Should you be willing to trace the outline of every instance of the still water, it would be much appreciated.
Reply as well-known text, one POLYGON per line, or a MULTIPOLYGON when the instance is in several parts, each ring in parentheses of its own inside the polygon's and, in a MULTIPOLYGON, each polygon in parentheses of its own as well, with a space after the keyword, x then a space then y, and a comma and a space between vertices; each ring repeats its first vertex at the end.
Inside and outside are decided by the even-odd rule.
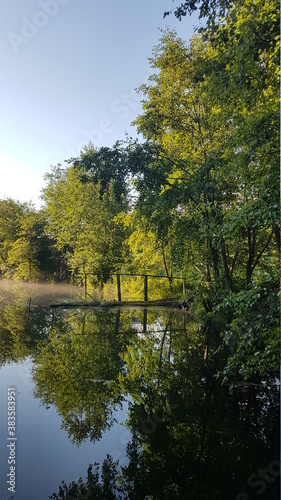
POLYGON ((76 289, 5 287, 0 293, 0 394, 1 402, 0 425, 0 481, 1 499, 28 500, 93 498, 98 499, 190 499, 215 500, 278 499, 280 474, 279 449, 279 408, 278 381, 261 381, 254 385, 237 383, 231 391, 213 376, 224 366, 224 361, 216 352, 219 333, 194 321, 181 311, 165 310, 52 308, 47 305, 51 302, 78 297, 76 289), (8 404, 11 410, 8 429, 8 404))

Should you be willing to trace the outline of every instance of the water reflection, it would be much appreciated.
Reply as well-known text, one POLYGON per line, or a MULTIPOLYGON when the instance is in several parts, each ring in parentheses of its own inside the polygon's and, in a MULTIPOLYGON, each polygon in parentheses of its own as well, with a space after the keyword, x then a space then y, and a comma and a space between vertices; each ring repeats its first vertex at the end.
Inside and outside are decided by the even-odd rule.
POLYGON ((51 404, 55 405, 62 419, 63 428, 67 430, 69 436, 78 446, 85 439, 90 438, 93 442, 101 438, 102 433, 113 424, 112 416, 115 408, 120 405, 123 399, 119 385, 119 374, 123 368, 121 353, 126 349, 126 341, 121 337, 104 331, 105 327, 114 331, 116 318, 114 313, 109 313, 105 316, 100 310, 95 315, 90 311, 80 311, 67 314, 61 318, 59 324, 55 324, 51 327, 47 338, 40 343, 33 371, 33 378, 35 382, 35 396, 41 399, 46 406, 51 404))
POLYGON ((108 448, 104 454, 105 462, 98 464, 92 463, 79 480, 61 477, 64 481, 50 497, 54 499, 78 498, 109 499, 222 499, 279 498, 279 409, 278 386, 271 381, 258 381, 254 384, 237 383, 232 393, 214 377, 225 361, 215 352, 219 334, 209 325, 204 327, 177 312, 160 310, 71 310, 39 308, 29 310, 16 303, 5 305, 0 312, 1 364, 22 360, 29 355, 33 359, 32 374, 34 384, 34 397, 39 399, 46 408, 54 407, 60 416, 62 428, 66 430, 70 441, 77 447, 89 439, 93 446, 113 427, 116 416, 125 400, 128 404, 128 411, 124 418, 128 433, 126 459, 119 463, 108 448))
POLYGON ((54 316, 46 306, 56 297, 57 300, 65 300, 75 297, 79 298, 81 295, 81 290, 76 287, 69 285, 64 285, 25 283, 18 283, 7 280, 0 280, 0 367, 11 362, 18 362, 24 360, 27 356, 33 352, 37 344, 38 340, 47 333, 54 316))

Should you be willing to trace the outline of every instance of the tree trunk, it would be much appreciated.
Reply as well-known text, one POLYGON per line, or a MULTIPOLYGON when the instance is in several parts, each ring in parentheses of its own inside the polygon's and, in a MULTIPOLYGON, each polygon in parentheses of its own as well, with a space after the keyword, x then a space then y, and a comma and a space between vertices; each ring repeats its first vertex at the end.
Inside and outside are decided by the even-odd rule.
POLYGON ((232 289, 232 281, 228 265, 227 260, 225 245, 225 242, 223 238, 222 237, 221 246, 221 255, 222 263, 226 284, 228 291, 231 291, 232 289))
POLYGON ((249 227, 247 232, 248 244, 248 258, 246 270, 246 286, 248 286, 251 280, 251 278, 253 270, 253 266, 255 251, 255 232, 253 229, 253 234, 251 234, 251 230, 249 227))
MULTIPOLYGON (((165 251, 163 245, 161 245, 162 254, 164 267, 165 269, 166 275, 169 281, 170 287, 172 282, 172 277, 170 276, 166 260, 165 251)), ((172 270, 171 271, 172 273, 172 270)))
POLYGON ((218 266, 219 259, 217 250, 212 244, 211 240, 209 238, 209 244, 212 257, 214 272, 215 277, 215 281, 217 281, 219 277, 219 264, 218 266))

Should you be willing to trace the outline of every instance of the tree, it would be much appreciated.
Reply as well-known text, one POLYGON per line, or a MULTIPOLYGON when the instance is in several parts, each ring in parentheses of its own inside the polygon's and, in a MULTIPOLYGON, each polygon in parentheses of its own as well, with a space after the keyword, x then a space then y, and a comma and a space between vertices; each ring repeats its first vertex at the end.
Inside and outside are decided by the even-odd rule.
POLYGON ((39 242, 39 233, 44 231, 43 230, 39 220, 38 214, 33 206, 26 205, 19 220, 19 228, 17 234, 17 238, 11 247, 8 254, 8 263, 10 264, 14 279, 23 280, 36 281, 40 275, 37 257, 39 242))
POLYGON ((234 223, 230 225, 230 231, 239 232, 245 237, 247 248, 246 284, 250 283, 254 271, 264 253, 268 253, 275 238, 276 249, 280 252, 279 180, 279 100, 278 96, 279 82, 279 52, 280 48, 279 33, 279 7, 270 0, 262 1, 256 0, 252 2, 245 2, 238 8, 231 9, 224 24, 220 26, 215 37, 212 60, 216 62, 217 78, 229 81, 224 96, 236 128, 232 138, 236 161, 231 161, 239 176, 240 197, 235 205, 240 207, 235 214, 231 210, 230 217, 234 223))
POLYGON ((127 323, 130 318, 120 319, 114 311, 89 311, 77 310, 77 314, 67 314, 57 319, 56 323, 49 331, 48 338, 40 343, 33 373, 35 384, 35 393, 45 405, 54 404, 62 419, 62 426, 68 433, 69 437, 78 447, 84 440, 89 439, 93 442, 100 439, 104 431, 112 426, 114 422, 114 409, 120 405, 123 400, 119 384, 119 373, 122 372, 124 363, 120 356, 125 349, 127 337, 112 334, 116 329, 117 317, 126 332, 131 330, 127 323))
MULTIPOLYGON (((161 239, 155 230, 152 221, 134 211, 126 216, 124 221, 125 225, 129 227, 130 231, 126 240, 126 244, 130 250, 128 261, 126 265, 126 269, 133 273, 148 274, 153 274, 167 278, 170 284, 172 283, 173 269, 169 244, 169 238, 161 239)), ((157 291, 159 287, 159 283, 150 283, 150 290, 153 290, 153 297, 157 291)), ((161 289, 162 297, 166 287, 165 282, 161 284, 161 289)))
POLYGON ((17 202, 8 198, 8 200, 0 200, 0 271, 3 276, 18 280, 36 281, 40 278, 51 279, 56 275, 60 256, 58 251, 53 247, 51 238, 45 233, 46 219, 45 215, 42 210, 36 210, 32 204, 17 202))
POLYGON ((150 150, 154 151, 145 165, 140 161, 139 168, 141 175, 137 178, 143 206, 145 193, 145 205, 159 222, 162 218, 161 211, 167 214, 167 226, 178 221, 179 228, 196 229, 197 237, 194 232, 185 235, 198 244, 188 246, 193 255, 196 248, 200 247, 200 260, 194 264, 199 268, 205 268, 205 279, 219 300, 221 290, 231 291, 240 287, 241 272, 244 267, 245 284, 249 284, 256 269, 268 254, 274 256, 273 233, 278 247, 280 246, 278 206, 277 162, 278 154, 278 121, 277 86, 273 77, 278 69, 276 29, 272 24, 276 15, 271 2, 265 5, 257 0, 255 17, 252 16, 250 3, 234 9, 226 16, 214 42, 206 41, 206 36, 193 36, 189 48, 172 31, 164 33, 158 46, 154 48, 151 64, 158 72, 151 77, 151 83, 140 88, 144 95, 143 112, 134 123, 149 142, 150 150), (262 47, 256 36, 259 22, 268 41, 266 47, 262 47), (247 48, 249 54, 239 55, 242 38, 249 41, 247 48), (265 106, 264 95, 271 95, 269 110, 265 106), (269 62, 265 74, 260 60, 264 58, 269 62), (243 58, 243 72, 239 62, 243 58), (274 195, 269 195, 269 186, 274 195))
MULTIPOLYGON (((239 360, 248 366, 243 375, 250 377, 270 372, 270 366, 276 367, 278 307, 266 314, 268 328, 256 313, 260 307, 260 297, 270 292, 271 301, 277 304, 278 288, 276 277, 280 254, 279 178, 279 59, 278 10, 272 0, 257 1, 232 5, 212 39, 208 38, 208 30, 202 35, 193 36, 188 46, 171 31, 164 32, 158 46, 154 48, 150 66, 156 70, 149 83, 140 88, 144 95, 142 115, 138 116, 135 123, 147 142, 142 145, 132 145, 132 160, 136 170, 136 185, 139 190, 141 203, 138 208, 146 217, 156 221, 155 227, 172 227, 175 240, 189 257, 177 261, 186 264, 185 270, 198 296, 209 313, 213 310, 217 323, 227 324, 232 338, 228 374, 232 373, 230 367, 239 372, 239 360), (247 315, 251 316, 252 323, 246 334, 239 321, 247 321, 247 315), (232 305, 226 308, 217 306, 225 301, 232 305), (137 152, 142 152, 139 163, 137 152), (263 281, 269 285, 262 289, 263 281), (167 220, 162 223, 164 212, 167 220), (256 351, 256 363, 252 358, 256 351)), ((227 329, 223 325, 223 338, 227 339, 227 329)))
POLYGON ((81 152, 80 158, 73 158, 67 161, 67 162, 84 173, 81 176, 81 182, 92 182, 96 185, 99 185, 100 195, 101 199, 106 192, 107 194, 109 190, 113 190, 114 195, 116 202, 126 210, 128 203, 128 197, 127 180, 128 174, 127 165, 124 159, 123 150, 121 141, 117 141, 112 148, 107 147, 95 148, 93 144, 89 143, 81 152))
POLYGON ((8 257, 8 253, 11 248, 12 244, 16 241, 20 225, 20 216, 22 215, 24 208, 22 204, 11 199, 4 200, 0 200, 0 256, 1 264, 0 268, 2 274, 10 267, 7 261, 8 257))
MULTIPOLYGON (((232 281, 226 255, 226 242, 220 229, 225 205, 231 196, 231 178, 225 177, 225 150, 228 137, 231 133, 231 123, 226 129, 223 111, 204 76, 204 66, 208 48, 200 37, 196 37, 192 40, 189 50, 174 32, 163 33, 160 45, 154 49, 151 65, 159 70, 151 79, 153 84, 140 87, 146 98, 143 102, 143 113, 135 122, 148 141, 155 142, 159 151, 155 161, 151 161, 147 169, 159 181, 156 185, 155 204, 149 192, 146 205, 152 206, 157 218, 160 213, 158 206, 169 221, 177 221, 181 227, 184 218, 186 228, 190 227, 191 232, 195 224, 198 229, 197 235, 201 248, 199 266, 205 266, 207 282, 213 276, 218 291, 223 281, 227 289, 232 289, 232 281)), ((143 184, 146 180, 145 176, 139 181, 143 184)), ((194 231, 190 239, 194 240, 194 231)))
POLYGON ((199 9, 199 18, 207 18, 207 24, 209 27, 217 23, 218 19, 224 16, 228 9, 234 3, 229 0, 217 0, 213 1, 209 0, 188 0, 183 2, 177 7, 169 11, 164 11, 164 18, 169 15, 173 12, 176 17, 180 20, 188 14, 190 15, 199 9))
POLYGON ((124 239, 124 229, 115 219, 121 207, 116 201, 112 184, 108 184, 108 188, 101 196, 100 185, 90 181, 90 173, 86 183, 84 170, 72 166, 63 170, 60 165, 53 169, 51 174, 46 175, 47 186, 43 190, 43 199, 46 205, 45 210, 48 220, 48 232, 54 238, 56 248, 64 253, 69 267, 74 274, 79 274, 87 272, 97 275, 100 283, 106 282, 111 273, 117 270, 123 260, 122 243, 124 239))

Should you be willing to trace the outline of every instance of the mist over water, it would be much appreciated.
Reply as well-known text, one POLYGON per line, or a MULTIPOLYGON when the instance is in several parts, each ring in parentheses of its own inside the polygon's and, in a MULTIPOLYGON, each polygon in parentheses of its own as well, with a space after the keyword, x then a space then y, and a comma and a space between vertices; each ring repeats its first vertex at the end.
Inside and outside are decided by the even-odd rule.
POLYGON ((16 301, 18 306, 26 306, 31 298, 31 305, 46 306, 53 302, 72 300, 81 300, 84 292, 83 288, 71 284, 49 283, 16 282, 11 280, 0 280, 0 305, 4 305, 10 302, 16 301))

